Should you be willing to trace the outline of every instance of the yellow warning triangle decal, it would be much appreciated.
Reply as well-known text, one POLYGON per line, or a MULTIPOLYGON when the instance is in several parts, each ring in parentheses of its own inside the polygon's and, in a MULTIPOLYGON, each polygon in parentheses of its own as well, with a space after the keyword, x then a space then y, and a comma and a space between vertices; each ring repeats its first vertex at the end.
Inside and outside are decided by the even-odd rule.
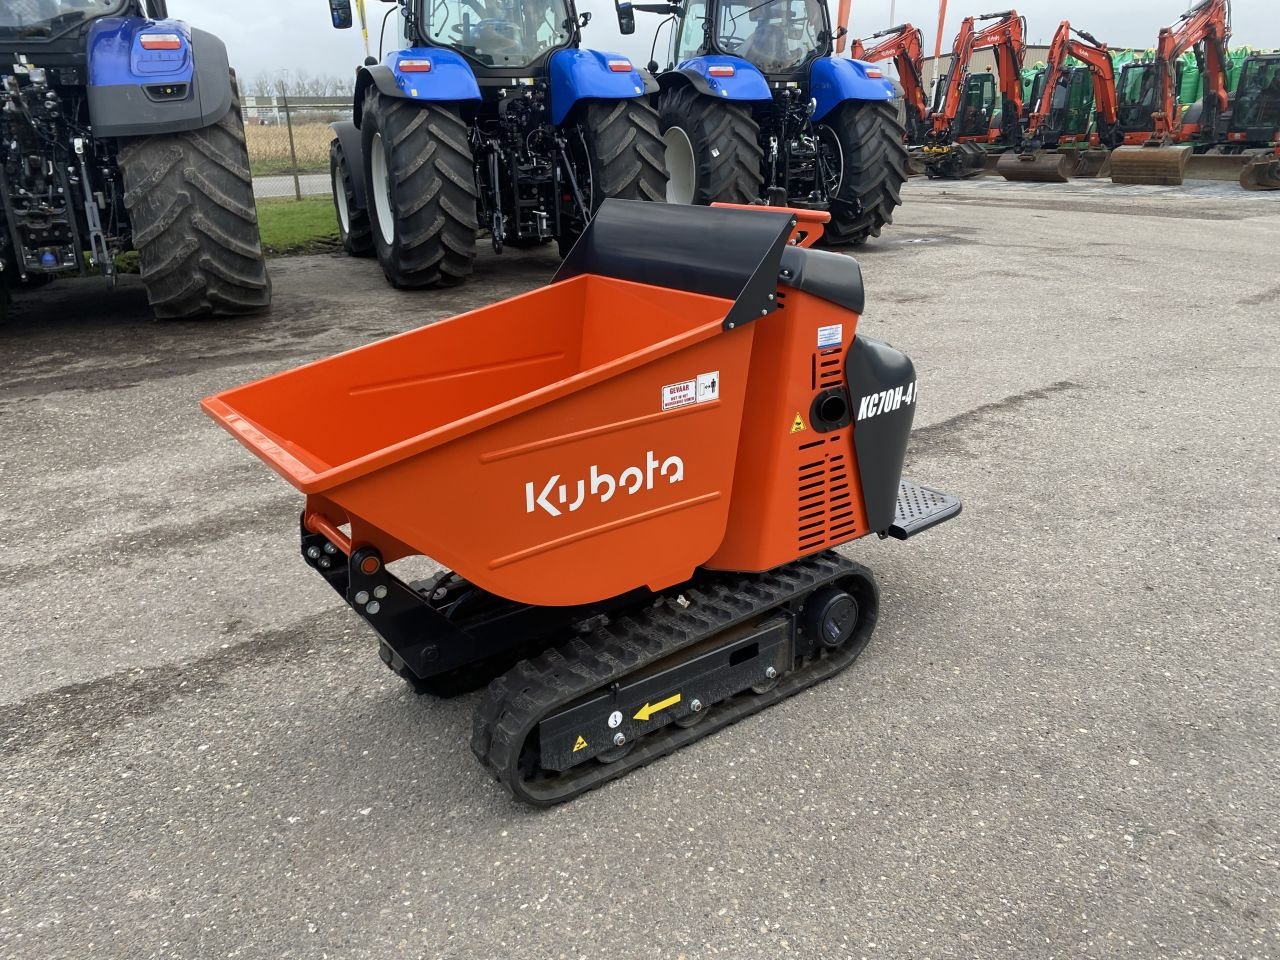
POLYGON ((577 752, 588 747, 588 743, 583 736, 579 735, 573 747, 572 752, 577 752))
POLYGON ((800 412, 797 412, 791 428, 791 433, 793 434, 801 432, 805 429, 805 424, 802 416, 800 412))

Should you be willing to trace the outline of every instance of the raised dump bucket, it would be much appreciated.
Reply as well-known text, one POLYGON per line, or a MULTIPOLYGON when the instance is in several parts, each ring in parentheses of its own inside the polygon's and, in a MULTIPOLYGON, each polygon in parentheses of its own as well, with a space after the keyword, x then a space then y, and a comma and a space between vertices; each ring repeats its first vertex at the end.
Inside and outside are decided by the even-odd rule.
POLYGON ((1239 177, 1239 183, 1244 189, 1253 191, 1266 190, 1280 190, 1280 155, 1270 154, 1252 157, 1242 170, 1239 177))
POLYGON ((997 163, 997 172, 1007 180, 1014 181, 1053 182, 1064 183, 1068 181, 1071 168, 1073 164, 1073 158, 1063 153, 1038 150, 1033 152, 1017 153, 1010 151, 1001 155, 997 163))
POLYGON ((1119 147, 1111 152, 1111 179, 1115 184, 1180 185, 1184 182, 1186 168, 1193 151, 1192 145, 1158 146, 1145 144, 1141 146, 1119 147))
POLYGON ((525 603, 571 604, 617 595, 639 584, 669 584, 683 581, 719 547, 725 532, 755 319, 774 310, 779 263, 795 221, 790 212, 720 210, 612 200, 606 202, 550 286, 205 399, 204 410, 308 497, 305 523, 349 550, 376 546, 387 563, 410 554, 426 554, 494 594, 525 603), (585 506, 643 492, 644 510, 602 525, 585 506))

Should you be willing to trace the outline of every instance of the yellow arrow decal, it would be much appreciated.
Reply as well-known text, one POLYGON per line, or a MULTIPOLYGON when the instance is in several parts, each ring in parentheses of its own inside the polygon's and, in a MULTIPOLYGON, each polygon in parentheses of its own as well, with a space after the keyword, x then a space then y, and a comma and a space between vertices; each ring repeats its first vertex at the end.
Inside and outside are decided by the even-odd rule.
POLYGON ((634 719, 643 722, 648 720, 656 713, 662 710, 675 705, 681 701, 681 694, 677 693, 669 697, 653 704, 646 703, 634 715, 634 719))

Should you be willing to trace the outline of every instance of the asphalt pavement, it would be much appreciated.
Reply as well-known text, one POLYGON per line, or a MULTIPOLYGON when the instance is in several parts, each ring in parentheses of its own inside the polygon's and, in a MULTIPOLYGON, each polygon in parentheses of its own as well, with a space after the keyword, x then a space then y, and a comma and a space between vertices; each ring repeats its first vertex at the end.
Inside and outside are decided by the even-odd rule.
POLYGON ((415 697, 379 662, 368 630, 297 557, 298 496, 197 410, 201 396, 531 288, 548 280, 557 261, 549 250, 482 255, 472 282, 444 292, 394 292, 372 262, 325 255, 272 262, 276 305, 267 318, 156 325, 136 284, 58 283, 22 300, 0 341, 0 957, 7 958, 779 958, 1262 958, 1280 956, 1280 802, 1277 798, 1280 476, 1280 197, 1231 192, 1035 189, 985 182, 910 184, 896 223, 859 252, 868 294, 861 331, 890 341, 914 357, 921 391, 907 474, 965 499, 962 517, 908 543, 859 541, 845 552, 875 569, 884 595, 879 628, 865 654, 846 674, 565 806, 539 812, 514 804, 483 774, 468 750, 473 695, 449 702, 415 697))

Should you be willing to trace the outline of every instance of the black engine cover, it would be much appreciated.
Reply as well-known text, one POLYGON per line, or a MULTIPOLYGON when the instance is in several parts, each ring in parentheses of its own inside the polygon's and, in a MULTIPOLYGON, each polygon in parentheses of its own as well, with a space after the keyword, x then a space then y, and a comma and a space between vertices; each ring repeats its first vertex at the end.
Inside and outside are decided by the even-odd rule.
POLYGON ((916 394, 916 374, 910 357, 881 341, 857 335, 847 353, 845 372, 852 399, 854 426, 853 436, 865 507, 870 529, 878 533, 886 531, 893 522, 907 444, 914 417, 916 394))

